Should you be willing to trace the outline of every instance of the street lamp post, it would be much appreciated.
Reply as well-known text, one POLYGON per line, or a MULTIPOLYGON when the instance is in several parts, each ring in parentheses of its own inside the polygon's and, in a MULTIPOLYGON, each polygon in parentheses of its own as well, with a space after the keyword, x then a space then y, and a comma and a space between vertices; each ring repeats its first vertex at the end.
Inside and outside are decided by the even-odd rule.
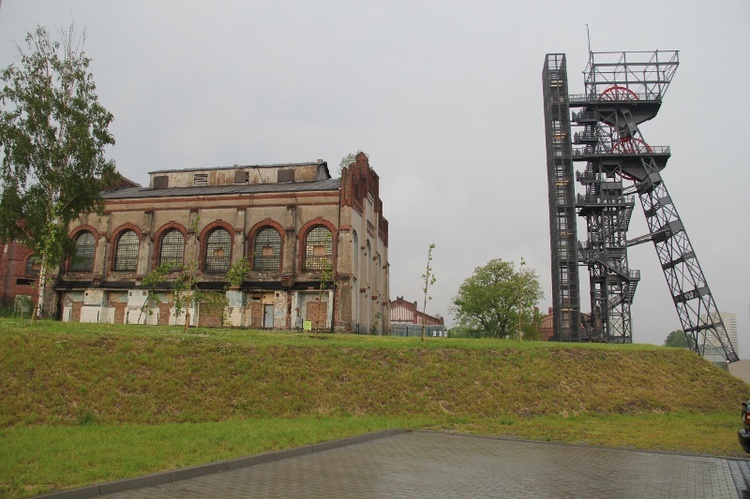
POLYGON ((518 337, 519 341, 522 341, 522 324, 523 302, 523 268, 526 264, 522 256, 520 263, 519 270, 519 291, 518 304, 518 337))

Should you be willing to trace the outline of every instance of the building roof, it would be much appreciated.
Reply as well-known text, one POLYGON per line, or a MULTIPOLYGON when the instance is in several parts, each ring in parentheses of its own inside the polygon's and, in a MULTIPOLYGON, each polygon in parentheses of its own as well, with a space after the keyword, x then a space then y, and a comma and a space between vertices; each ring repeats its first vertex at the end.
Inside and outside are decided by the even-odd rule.
POLYGON ((274 193, 315 191, 331 191, 340 189, 341 182, 339 178, 308 182, 300 182, 248 184, 225 185, 155 188, 141 187, 128 188, 110 192, 105 192, 102 196, 104 200, 167 197, 182 197, 205 196, 235 194, 274 193))
POLYGON ((133 181, 128 178, 117 172, 116 180, 105 187, 104 191, 112 191, 124 189, 138 187, 142 187, 138 182, 133 181))
POLYGON ((444 318, 437 316, 433 316, 419 311, 416 301, 412 302, 406 301, 401 295, 395 300, 390 301, 391 309, 391 319, 392 323, 406 323, 419 324, 423 323, 433 325, 444 325, 444 318))
POLYGON ((167 169, 150 171, 149 174, 169 173, 180 172, 207 171, 211 171, 232 170, 250 168, 269 168, 290 167, 301 166, 322 165, 327 168, 327 163, 321 159, 315 161, 291 163, 283 163, 263 165, 258 164, 254 165, 237 165, 227 166, 205 167, 195 167, 179 169, 167 169))

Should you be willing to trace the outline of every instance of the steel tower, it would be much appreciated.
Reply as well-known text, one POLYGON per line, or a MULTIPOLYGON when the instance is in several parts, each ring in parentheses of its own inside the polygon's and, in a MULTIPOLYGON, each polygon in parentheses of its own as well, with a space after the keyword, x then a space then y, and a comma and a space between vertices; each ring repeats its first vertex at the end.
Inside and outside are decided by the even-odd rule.
POLYGON ((571 131, 565 54, 548 54, 543 71, 543 85, 546 132, 550 237, 552 267, 551 271, 553 292, 553 339, 559 341, 581 341, 580 330, 580 305, 577 248, 577 235, 574 172, 570 135, 571 131))
MULTIPOLYGON (((665 167, 670 154, 669 147, 651 147, 644 139, 638 125, 655 118, 679 62, 678 51, 655 52, 590 52, 585 74, 585 94, 567 96, 567 106, 582 109, 572 115, 573 121, 582 130, 567 138, 571 144, 573 161, 586 162, 585 170, 576 175, 586 194, 578 196, 577 211, 587 221, 587 241, 579 246, 580 263, 589 267, 592 313, 583 326, 582 340, 600 340, 610 342, 631 342, 630 308, 640 274, 628 268, 627 247, 648 241, 653 242, 684 331, 693 349, 706 358, 730 362, 738 360, 684 227, 660 173, 665 167), (625 237, 637 193, 649 227, 649 234, 630 240, 625 237), (627 187, 623 187, 623 180, 632 183, 627 187)), ((546 73, 550 57, 559 58, 561 54, 549 54, 545 66, 546 73)), ((552 125, 547 119, 548 138, 552 125)), ((548 173, 550 148, 548 143, 548 173)))

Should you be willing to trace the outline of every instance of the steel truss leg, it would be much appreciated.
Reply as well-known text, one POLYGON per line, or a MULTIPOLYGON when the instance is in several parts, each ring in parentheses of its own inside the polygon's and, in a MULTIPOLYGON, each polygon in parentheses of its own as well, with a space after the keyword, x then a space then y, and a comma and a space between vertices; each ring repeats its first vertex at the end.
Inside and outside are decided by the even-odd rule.
POLYGON ((652 158, 643 156, 642 160, 648 173, 647 177, 636 185, 655 249, 659 259, 681 323, 691 348, 705 358, 718 362, 722 361, 735 362, 738 358, 722 320, 686 231, 664 183, 652 158))

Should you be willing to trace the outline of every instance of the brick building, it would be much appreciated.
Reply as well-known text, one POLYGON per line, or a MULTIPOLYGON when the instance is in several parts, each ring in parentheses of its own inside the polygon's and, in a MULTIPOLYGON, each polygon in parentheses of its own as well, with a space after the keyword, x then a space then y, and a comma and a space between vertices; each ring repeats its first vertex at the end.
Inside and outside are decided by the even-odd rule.
POLYGON ((6 242, 0 241, 0 306, 7 309, 12 309, 18 312, 30 313, 31 304, 36 302, 39 271, 39 260, 29 248, 14 241, 6 242))
MULTIPOLYGON (((69 230, 77 248, 75 257, 64 260, 55 283, 57 303, 51 307, 65 321, 164 324, 181 324, 185 316, 176 314, 169 285, 146 290, 140 282, 153 268, 165 263, 182 263, 195 266, 198 288, 215 290, 226 295, 229 307, 219 309, 206 303, 192 303, 188 309, 191 325, 214 326, 221 324, 279 329, 297 329, 310 320, 318 329, 382 333, 388 329, 389 306, 388 221, 383 217, 378 177, 364 153, 359 153, 350 165, 342 169, 340 178, 332 178, 325 162, 151 171, 149 186, 125 188, 104 193, 104 215, 82 214, 69 230), (227 271, 244 257, 251 267, 239 286, 228 289, 227 271), (320 289, 321 275, 330 274, 333 285, 320 289)), ((18 256, 14 272, 24 266, 24 255, 18 256)))
POLYGON ((549 306, 547 314, 541 317, 540 326, 540 340, 543 341, 550 341, 550 340, 554 334, 554 325, 553 308, 549 306))
POLYGON ((432 316, 419 311, 416 301, 412 302, 407 301, 402 297, 397 297, 397 299, 391 302, 390 308, 391 310, 391 324, 411 324, 444 325, 444 318, 437 316, 432 316))
POLYGON ((411 302, 407 301, 402 297, 396 297, 398 298, 390 303, 390 319, 392 332, 396 335, 410 336, 418 334, 421 334, 421 325, 425 325, 429 335, 434 336, 446 336, 446 329, 444 323, 444 318, 437 316, 431 316, 418 310, 417 302, 411 302))

